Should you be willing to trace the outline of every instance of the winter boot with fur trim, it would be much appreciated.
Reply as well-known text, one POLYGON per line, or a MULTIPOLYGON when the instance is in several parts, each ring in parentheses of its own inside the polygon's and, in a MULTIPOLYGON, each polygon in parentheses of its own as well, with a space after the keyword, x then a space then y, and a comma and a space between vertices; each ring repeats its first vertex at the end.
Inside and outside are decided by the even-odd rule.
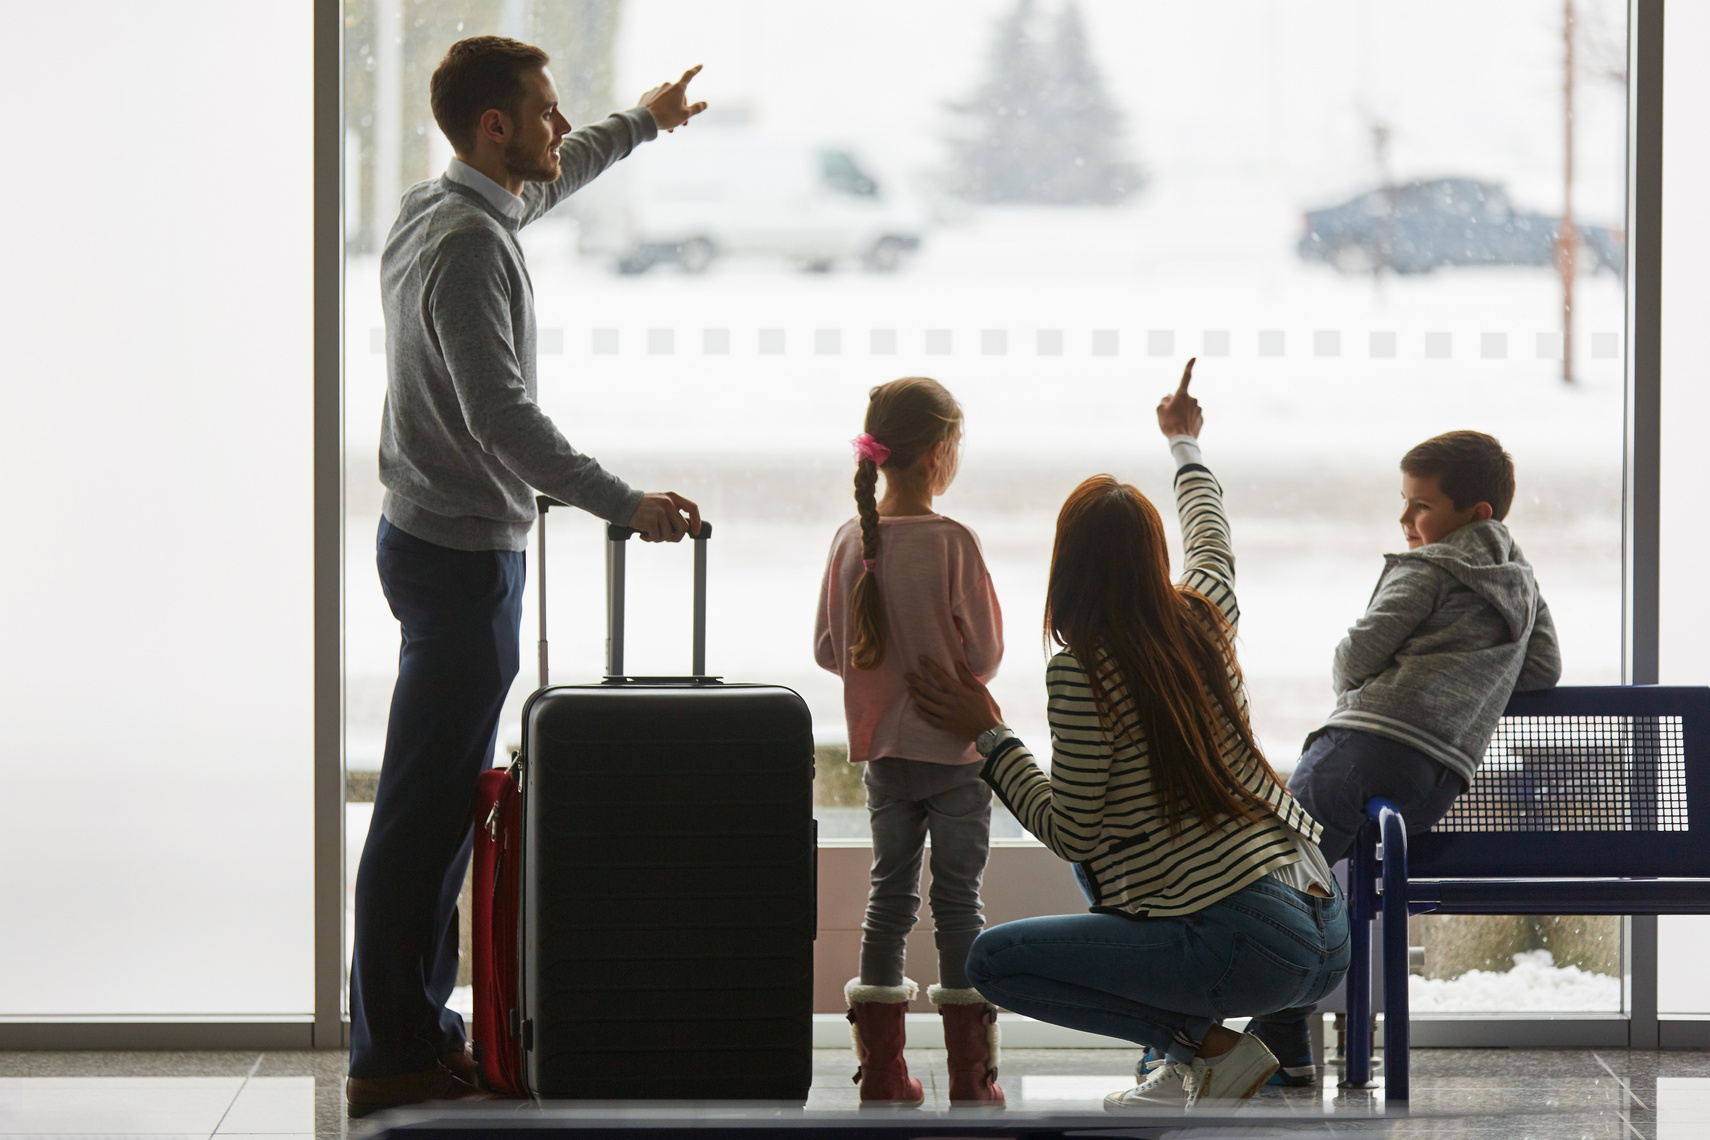
POLYGON ((955 1107, 979 1106, 1002 1107, 1006 1104, 1003 1090, 996 1082, 1000 1053, 997 1011, 975 988, 949 989, 932 984, 927 995, 942 1017, 944 1036, 948 1053, 947 1066, 950 1083, 950 1102, 955 1107))
POLYGON ((905 1018, 908 1004, 918 993, 917 983, 905 978, 901 986, 865 985, 857 977, 846 984, 845 994, 858 1068, 853 1078, 860 1086, 861 1105, 915 1106, 924 1102, 921 1081, 910 1077, 903 1054, 905 1041, 905 1018))

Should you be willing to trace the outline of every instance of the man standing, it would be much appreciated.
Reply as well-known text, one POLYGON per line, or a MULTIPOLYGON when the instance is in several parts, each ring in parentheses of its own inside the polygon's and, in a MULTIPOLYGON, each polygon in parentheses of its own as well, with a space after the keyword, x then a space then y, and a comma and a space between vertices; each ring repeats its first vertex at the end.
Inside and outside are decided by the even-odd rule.
POLYGON ((381 266, 389 384, 380 444, 380 474, 386 490, 377 544, 381 583, 404 636, 380 779, 356 885, 354 949, 350 988, 352 1043, 347 1098, 353 1116, 400 1104, 473 1095, 477 1077, 461 1017, 447 1008, 458 968, 457 900, 472 848, 471 806, 479 772, 491 764, 501 707, 518 670, 526 540, 535 515, 531 487, 638 532, 648 541, 676 541, 700 528, 697 505, 673 493, 643 494, 572 447, 536 403, 536 331, 532 287, 516 234, 659 131, 676 129, 706 107, 686 102, 686 86, 699 67, 645 94, 637 107, 575 132, 562 115, 544 51, 502 37, 479 37, 454 43, 431 78, 431 110, 456 153, 443 177, 410 188, 388 237, 381 266))

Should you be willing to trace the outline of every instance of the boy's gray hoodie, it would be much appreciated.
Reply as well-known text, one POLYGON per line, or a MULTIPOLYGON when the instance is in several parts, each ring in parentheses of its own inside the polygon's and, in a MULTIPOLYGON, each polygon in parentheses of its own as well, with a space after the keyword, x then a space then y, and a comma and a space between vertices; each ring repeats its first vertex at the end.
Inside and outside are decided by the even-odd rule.
POLYGON ((1512 692, 1553 688, 1561 673, 1555 628, 1532 571, 1503 522, 1487 520, 1464 525, 1439 542, 1386 557, 1386 565, 1366 611, 1335 651, 1332 676, 1338 703, 1326 726, 1362 730, 1409 745, 1453 769, 1470 785, 1512 692))

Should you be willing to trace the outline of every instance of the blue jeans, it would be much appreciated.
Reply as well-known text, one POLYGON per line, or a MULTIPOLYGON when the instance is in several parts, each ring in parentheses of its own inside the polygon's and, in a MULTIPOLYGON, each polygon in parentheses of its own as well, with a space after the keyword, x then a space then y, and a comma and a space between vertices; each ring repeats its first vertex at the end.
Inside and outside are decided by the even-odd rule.
POLYGON ((1226 1017, 1249 1016, 1314 1002, 1340 983, 1349 965, 1348 920, 1340 892, 1330 899, 1311 896, 1266 877, 1194 914, 1168 918, 1133 918, 1104 913, 1041 917, 1003 924, 987 930, 973 945, 967 971, 975 987, 993 1003, 1040 1020, 1130 1041, 1155 1049, 1173 1061, 1190 1061, 1209 1028, 1226 1017))
POLYGON ((501 707, 519 668, 519 629, 525 570, 522 552, 453 550, 416 538, 381 519, 377 541, 378 570, 386 597, 402 628, 402 645, 376 799, 355 885, 355 925, 350 985, 351 1031, 350 1075, 382 1077, 433 1069, 441 1055, 463 1049, 466 1038, 461 1016, 445 1007, 455 985, 459 953, 457 902, 472 852, 472 805, 480 772, 491 765, 501 707))

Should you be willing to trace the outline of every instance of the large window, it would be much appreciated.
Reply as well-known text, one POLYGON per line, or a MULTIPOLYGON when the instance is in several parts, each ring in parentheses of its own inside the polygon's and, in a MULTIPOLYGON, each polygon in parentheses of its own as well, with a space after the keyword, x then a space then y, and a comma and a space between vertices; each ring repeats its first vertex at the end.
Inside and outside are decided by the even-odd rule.
MULTIPOLYGON (((871 384, 920 373, 947 383, 968 412, 963 472, 940 506, 980 533, 1009 623, 1009 654, 993 690, 1024 739, 1048 753, 1039 626, 1055 511, 1076 482, 1102 470, 1136 482, 1170 513, 1170 467, 1151 409, 1195 354, 1207 461, 1225 485, 1241 572, 1241 651, 1262 745, 1283 770, 1331 708, 1329 657, 1400 541, 1397 460, 1411 444, 1453 427, 1494 432, 1516 457, 1520 490, 1510 521, 1560 626, 1567 683, 1616 683, 1621 675, 1625 4, 1580 0, 1567 27, 1561 0, 1397 6, 1371 3, 1140 5, 1120 0, 976 0, 929 4, 585 0, 581 3, 350 0, 348 27, 349 758, 352 768, 377 767, 398 641, 372 572, 377 424, 385 382, 375 260, 402 186, 439 173, 449 152, 426 112, 426 78, 447 43, 492 30, 542 43, 576 124, 630 104, 642 89, 704 62, 695 90, 713 110, 625 162, 555 216, 524 232, 541 328, 541 401, 575 443, 636 484, 691 494, 714 521, 709 667, 730 678, 788 683, 809 699, 822 745, 824 833, 860 834, 859 786, 837 767, 843 728, 839 683, 811 660, 812 616, 828 540, 852 510, 850 450, 871 384)), ((1564 920, 1551 927, 1430 919, 1421 929, 1434 994, 1481 969, 1439 1008, 1517 1009, 1516 983, 1552 978, 1571 1009, 1620 1009, 1618 928, 1564 920), (1572 990, 1567 968, 1602 979, 1572 990)), ((601 548, 594 521, 573 515, 552 521, 555 679, 596 678, 602 665, 601 548)), ((688 552, 647 548, 631 555, 630 669, 666 673, 687 663, 688 552)), ((514 691, 503 729, 514 737, 526 682, 514 691)))

